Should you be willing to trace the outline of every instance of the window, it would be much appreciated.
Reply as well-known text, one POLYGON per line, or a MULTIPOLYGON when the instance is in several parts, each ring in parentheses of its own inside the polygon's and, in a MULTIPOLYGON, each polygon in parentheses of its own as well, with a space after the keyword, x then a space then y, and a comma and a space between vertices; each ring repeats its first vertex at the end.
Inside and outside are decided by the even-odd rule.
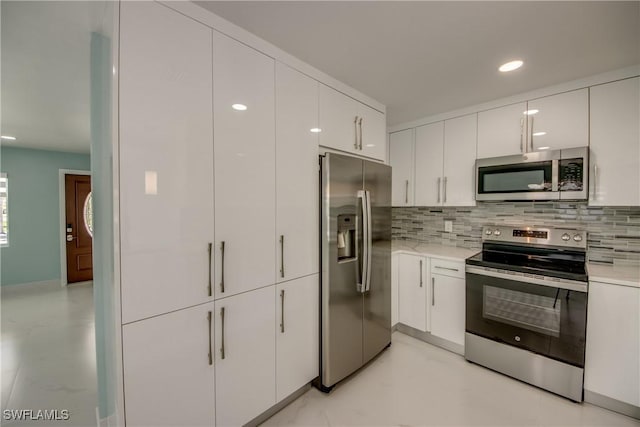
POLYGON ((0 233, 0 245, 8 245, 8 179, 6 173, 0 173, 0 210, 1 214, 0 233))

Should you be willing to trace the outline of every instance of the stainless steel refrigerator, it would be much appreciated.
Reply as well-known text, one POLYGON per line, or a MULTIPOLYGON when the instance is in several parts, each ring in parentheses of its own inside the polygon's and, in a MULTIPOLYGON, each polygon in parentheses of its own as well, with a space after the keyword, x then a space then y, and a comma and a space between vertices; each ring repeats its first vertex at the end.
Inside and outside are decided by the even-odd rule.
POLYGON ((320 389, 327 392, 338 382, 353 373, 391 344, 391 168, 387 165, 342 155, 327 153, 321 157, 321 187, 320 191, 321 221, 321 320, 320 389))

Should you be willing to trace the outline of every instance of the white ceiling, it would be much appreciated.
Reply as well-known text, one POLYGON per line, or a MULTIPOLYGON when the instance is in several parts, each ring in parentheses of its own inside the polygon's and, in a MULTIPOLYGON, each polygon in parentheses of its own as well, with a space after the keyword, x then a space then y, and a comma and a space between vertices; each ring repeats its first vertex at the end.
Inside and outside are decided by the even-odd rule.
POLYGON ((197 1, 199 5, 244 28, 326 73, 387 105, 388 125, 393 125, 640 63, 640 1, 614 2, 571 1, 567 2, 530 2, 344 1, 197 1), (523 68, 510 74, 502 74, 497 71, 499 64, 518 57, 525 61, 523 68))
POLYGON ((100 2, 67 1, 45 1, 39 2, 2 0, 1 5, 1 92, 2 134, 19 138, 14 142, 3 140, 2 145, 73 152, 88 153, 90 145, 89 76, 91 31, 99 27, 101 10, 100 2))
MULTIPOLYGON (((640 63, 640 2, 521 2, 283 1, 197 2, 233 23, 241 26, 328 74, 387 105, 389 126, 395 124, 631 65, 640 63), (515 57, 525 59, 525 67, 510 75, 499 75, 496 69, 499 64, 515 57)), ((74 152, 89 152, 90 125, 89 96, 89 53, 90 33, 105 23, 105 2, 63 1, 4 1, 0 2, 2 18, 1 37, 1 133, 19 137, 15 143, 2 140, 2 144, 74 152)))

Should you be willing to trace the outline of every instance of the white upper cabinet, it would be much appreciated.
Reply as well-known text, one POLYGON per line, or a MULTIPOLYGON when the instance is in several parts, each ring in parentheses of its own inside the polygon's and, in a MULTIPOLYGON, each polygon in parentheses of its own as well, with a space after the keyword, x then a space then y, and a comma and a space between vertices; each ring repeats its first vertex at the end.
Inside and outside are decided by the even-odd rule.
POLYGON ((213 180, 212 63, 210 29, 155 2, 124 2, 121 7, 120 40, 120 165, 121 270, 122 320, 126 323, 205 302, 209 299, 208 277, 209 271, 208 245, 213 242, 214 189, 213 180))
POLYGON ((213 426, 215 421, 214 371, 213 356, 213 302, 124 325, 122 329, 125 406, 126 426, 137 426, 213 426))
POLYGON ((640 157, 640 78, 636 77, 590 88, 590 137, 591 159, 589 204, 596 206, 640 206, 640 169, 638 165, 640 157))
POLYGON ((477 115, 470 115, 422 126, 416 128, 415 151, 415 206, 471 206, 475 205, 474 177, 476 149, 477 115))
POLYGON ((359 145, 358 118, 358 102, 325 85, 319 84, 319 113, 320 127, 322 131, 320 134, 320 145, 348 152, 357 152, 359 145))
POLYGON ((428 295, 428 258, 420 256, 402 254, 398 254, 398 321, 406 325, 424 332, 429 329, 426 303, 428 295))
POLYGON ((519 154, 525 152, 525 134, 526 122, 524 114, 527 108, 526 102, 522 102, 493 109, 479 112, 477 120, 477 158, 485 158, 519 154))
POLYGON ((276 400, 280 401, 287 397, 318 376, 319 332, 319 276, 316 274, 276 285, 276 400))
POLYGON ((362 155, 376 159, 385 161, 387 148, 386 139, 386 118, 384 114, 359 102, 359 132, 361 132, 361 142, 360 151, 362 155), (360 117, 362 120, 360 123, 360 117))
POLYGON ((386 120, 385 115, 331 88, 320 83, 319 107, 320 127, 322 131, 320 135, 320 145, 326 147, 380 160, 386 160, 386 120))
POLYGON ((442 183, 442 201, 445 206, 475 206, 475 171, 477 128, 477 114, 472 114, 444 121, 444 167, 442 183))
MULTIPOLYGON (((276 403, 276 359, 276 344, 275 285, 215 301, 215 349, 216 426, 242 426, 268 409, 276 403)), ((196 400, 200 396, 193 395, 196 400)))
POLYGON ((389 142, 390 146, 389 151, 389 162, 392 168, 392 206, 413 206, 414 202, 414 188, 415 184, 414 177, 414 128, 401 131, 389 134, 389 142))
POLYGON ((313 274, 319 272, 318 211, 318 132, 312 132, 318 128, 318 82, 280 63, 276 63, 276 206, 276 270, 278 282, 313 274))
POLYGON ((276 263, 275 226, 275 161, 274 60, 226 36, 214 31, 213 40, 214 123, 215 175, 215 281, 214 286, 216 298, 227 296, 275 283, 276 263))
POLYGON ((442 194, 443 164, 444 121, 416 127, 415 156, 415 206, 436 206, 441 204, 443 199, 442 194))
POLYGON ((527 111, 529 112, 527 129, 528 151, 536 151, 550 149, 558 149, 580 147, 589 145, 589 109, 588 88, 577 90, 528 101, 527 111))

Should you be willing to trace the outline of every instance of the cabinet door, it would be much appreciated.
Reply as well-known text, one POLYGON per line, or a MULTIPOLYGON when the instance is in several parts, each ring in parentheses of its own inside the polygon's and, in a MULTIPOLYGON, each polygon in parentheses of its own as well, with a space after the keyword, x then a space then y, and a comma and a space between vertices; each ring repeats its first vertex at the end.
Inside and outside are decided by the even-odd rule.
POLYGON ((386 115, 380 112, 363 104, 359 103, 359 117, 362 118, 362 124, 359 123, 359 132, 361 129, 362 146, 358 153, 364 156, 384 161, 386 161, 387 153, 386 134, 386 115))
POLYGON ((428 321, 426 308, 427 294, 427 275, 428 267, 426 258, 412 255, 400 254, 398 257, 398 289, 399 293, 398 306, 398 321, 406 325, 422 331, 428 331, 428 321))
POLYGON ((319 375, 319 276, 316 274, 280 284, 276 288, 276 374, 276 398, 278 402, 284 399, 319 375))
POLYGON ((398 322, 398 296, 399 292, 398 285, 399 278, 398 267, 398 259, 399 255, 393 254, 391 260, 391 327, 395 326, 398 322))
POLYGON ((359 143, 357 129, 358 124, 356 118, 358 117, 359 109, 358 102, 351 98, 327 86, 320 84, 320 95, 319 106, 320 128, 323 130, 320 133, 320 145, 331 148, 348 152, 361 153, 357 147, 359 143))
POLYGON ((480 112, 478 113, 477 158, 483 158, 494 157, 518 154, 525 152, 524 142, 526 131, 525 112, 527 107, 526 103, 518 103, 480 112))
POLYGON ((444 121, 444 164, 442 198, 444 206, 475 206, 475 172, 477 125, 477 114, 473 114, 444 121))
POLYGON ((318 134, 310 131, 318 127, 318 82, 280 63, 276 63, 276 181, 277 185, 276 200, 276 261, 277 281, 282 281, 317 273, 319 268, 318 259, 319 241, 318 226, 319 222, 318 195, 318 134))
POLYGON ((629 287, 590 281, 589 285, 584 389, 636 406, 640 406, 640 288, 629 287))
POLYGON ((442 180, 443 174, 443 158, 444 122, 438 122, 416 128, 415 145, 415 206, 436 206, 442 204, 443 197, 442 190, 443 184, 442 180))
POLYGON ((214 64, 213 71, 214 96, 215 212, 215 297, 223 297, 274 283, 275 279, 275 173, 274 80, 274 60, 218 32, 214 32, 213 43, 214 64), (246 109, 240 111, 233 108, 235 104, 245 105, 246 109))
POLYGON ((637 77, 590 88, 590 106, 591 110, 590 123, 591 134, 590 139, 591 156, 590 195, 589 204, 601 206, 640 206, 640 169, 637 164, 640 157, 640 78, 637 77))
POLYGON ((527 129, 529 142, 527 151, 537 151, 543 149, 556 149, 580 147, 589 145, 589 118, 588 89, 577 90, 528 101, 528 110, 531 114, 536 110, 535 114, 528 115, 528 125, 527 129))
POLYGON ((216 426, 237 426, 245 424, 275 404, 275 321, 275 285, 215 301, 216 334, 215 338, 216 426))
POLYGON ((126 426, 213 426, 215 421, 214 378, 214 366, 209 360, 213 330, 213 317, 209 317, 213 310, 213 302, 124 325, 122 329, 125 408, 126 426))
POLYGON ((120 32, 120 168, 121 265, 122 321, 126 323, 208 301, 208 244, 213 241, 213 174, 211 54, 211 30, 155 2, 128 2, 122 4, 120 32))
POLYGON ((408 129, 402 131, 396 132, 389 135, 390 151, 390 164, 392 168, 392 206, 412 206, 414 202, 414 129, 408 129))
POLYGON ((428 304, 431 304, 430 311, 430 327, 431 334, 460 345, 464 345, 465 321, 465 279, 436 274, 431 274, 431 298, 428 304))

